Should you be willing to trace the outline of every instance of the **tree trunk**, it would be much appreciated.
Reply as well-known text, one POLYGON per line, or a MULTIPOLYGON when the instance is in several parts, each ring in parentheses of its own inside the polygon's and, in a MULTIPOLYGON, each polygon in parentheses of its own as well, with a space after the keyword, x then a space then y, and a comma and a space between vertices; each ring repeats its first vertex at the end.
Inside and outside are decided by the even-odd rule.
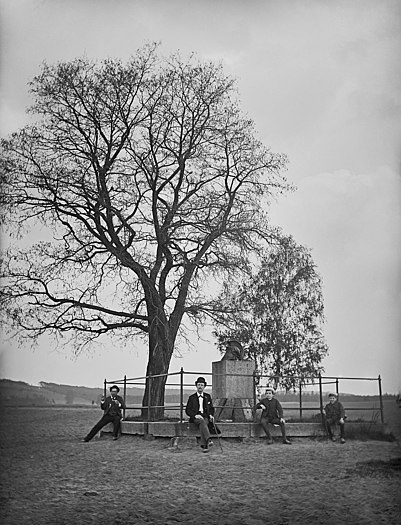
POLYGON ((175 335, 171 333, 167 321, 160 321, 160 316, 155 318, 150 324, 149 339, 149 356, 146 375, 147 376, 145 390, 142 405, 142 417, 148 421, 161 420, 164 416, 165 387, 174 345, 175 335))
MULTIPOLYGON (((152 371, 152 365, 149 360, 147 371, 147 375, 145 391, 142 403, 142 409, 141 414, 143 419, 150 421, 160 420, 164 418, 164 410, 165 388, 167 377, 167 375, 151 377, 155 375, 152 371)), ((163 373, 167 374, 168 369, 163 373)))

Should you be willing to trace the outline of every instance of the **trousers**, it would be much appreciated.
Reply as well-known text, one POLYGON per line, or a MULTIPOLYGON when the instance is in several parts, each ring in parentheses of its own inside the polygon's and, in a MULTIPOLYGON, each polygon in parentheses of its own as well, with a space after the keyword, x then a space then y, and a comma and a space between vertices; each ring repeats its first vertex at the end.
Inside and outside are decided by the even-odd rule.
POLYGON ((273 425, 279 425, 281 429, 283 440, 286 439, 286 434, 285 423, 281 422, 279 418, 272 419, 264 418, 262 417, 260 421, 268 439, 271 439, 271 435, 268 426, 269 423, 273 425))
POLYGON ((90 441, 101 429, 109 423, 113 423, 113 437, 118 437, 118 435, 120 428, 121 415, 116 415, 104 414, 102 418, 94 426, 85 438, 86 441, 90 441))
POLYGON ((328 434, 330 438, 333 438, 333 428, 331 428, 337 424, 338 424, 340 428, 340 436, 343 440, 345 433, 345 427, 344 423, 340 423, 338 419, 332 418, 326 418, 326 426, 328 434))
POLYGON ((194 418, 193 422, 199 427, 200 435, 200 445, 203 446, 207 445, 210 438, 210 434, 208 426, 209 419, 203 415, 203 419, 198 419, 194 418))

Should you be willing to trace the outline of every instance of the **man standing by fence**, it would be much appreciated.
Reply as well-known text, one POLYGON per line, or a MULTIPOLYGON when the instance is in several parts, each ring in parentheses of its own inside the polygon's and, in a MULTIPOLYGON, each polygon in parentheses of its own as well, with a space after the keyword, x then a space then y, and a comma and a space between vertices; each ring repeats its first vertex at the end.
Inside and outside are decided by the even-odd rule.
POLYGON ((186 409, 186 413, 189 417, 191 422, 198 426, 200 431, 200 443, 203 452, 209 452, 210 437, 210 433, 208 425, 209 421, 214 422, 214 409, 211 396, 204 391, 207 383, 204 377, 198 377, 195 383, 197 391, 188 398, 186 409))
POLYGON ((103 427, 109 423, 113 423, 113 440, 117 440, 120 428, 120 424, 122 417, 121 410, 125 408, 124 399, 118 395, 119 389, 118 385, 113 385, 110 389, 110 394, 112 394, 105 399, 102 395, 101 404, 101 409, 104 411, 103 416, 83 440, 85 442, 89 442, 103 427))

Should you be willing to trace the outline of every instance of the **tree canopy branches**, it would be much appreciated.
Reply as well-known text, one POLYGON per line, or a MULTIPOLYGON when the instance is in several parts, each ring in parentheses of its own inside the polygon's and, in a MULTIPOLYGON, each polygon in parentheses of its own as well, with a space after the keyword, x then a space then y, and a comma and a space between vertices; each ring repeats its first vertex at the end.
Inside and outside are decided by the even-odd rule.
POLYGON ((130 335, 141 333, 149 334, 150 354, 154 354, 152 345, 159 345, 165 355, 161 360, 168 363, 183 315, 196 316, 211 303, 204 288, 205 279, 248 268, 250 255, 269 242, 270 226, 266 212, 271 198, 289 190, 290 186, 282 175, 286 162, 285 156, 273 153, 257 139, 252 120, 242 114, 236 101, 235 82, 223 74, 222 66, 198 61, 195 56, 184 60, 177 54, 164 59, 157 54, 157 45, 143 47, 128 63, 110 59, 99 63, 82 58, 53 65, 45 64, 30 85, 34 101, 30 111, 38 120, 2 142, 1 178, 1 221, 4 229, 14 236, 23 237, 23 242, 10 246, 3 257, 1 302, 7 326, 21 327, 35 337, 46 331, 66 332, 79 345, 102 333, 119 329, 130 335), (38 243, 36 232, 43 228, 49 238, 38 243))

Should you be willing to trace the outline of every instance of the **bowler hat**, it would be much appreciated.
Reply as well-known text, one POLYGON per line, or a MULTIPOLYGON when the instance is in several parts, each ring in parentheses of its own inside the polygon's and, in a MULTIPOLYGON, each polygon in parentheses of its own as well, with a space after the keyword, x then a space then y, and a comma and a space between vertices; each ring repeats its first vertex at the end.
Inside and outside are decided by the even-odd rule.
POLYGON ((111 386, 109 390, 117 389, 117 392, 121 391, 120 390, 118 386, 116 385, 112 385, 114 386, 111 386))
POLYGON ((198 377, 195 383, 195 385, 199 383, 204 383, 206 387, 207 383, 204 377, 198 377))

